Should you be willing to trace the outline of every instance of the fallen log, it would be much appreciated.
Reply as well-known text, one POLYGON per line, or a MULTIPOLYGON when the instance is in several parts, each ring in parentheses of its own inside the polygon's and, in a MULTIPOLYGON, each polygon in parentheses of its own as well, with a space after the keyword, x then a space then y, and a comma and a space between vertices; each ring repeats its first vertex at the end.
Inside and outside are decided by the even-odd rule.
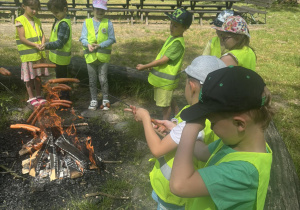
POLYGON ((279 134, 273 122, 272 121, 265 133, 266 140, 273 152, 273 160, 271 169, 271 173, 269 185, 264 209, 267 210, 296 209, 300 209, 299 200, 300 202, 300 183, 290 154, 289 153, 283 140, 279 134))

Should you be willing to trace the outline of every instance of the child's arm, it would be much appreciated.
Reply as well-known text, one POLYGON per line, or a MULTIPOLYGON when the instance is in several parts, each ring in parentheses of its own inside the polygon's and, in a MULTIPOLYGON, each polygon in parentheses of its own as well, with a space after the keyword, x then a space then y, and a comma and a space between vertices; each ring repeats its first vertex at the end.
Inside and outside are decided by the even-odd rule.
POLYGON ((51 42, 45 43, 45 49, 49 50, 62 49, 64 46, 68 41, 70 36, 70 28, 68 24, 66 22, 62 21, 59 25, 58 27, 57 40, 53 42, 51 42))
POLYGON ((21 25, 19 26, 17 26, 17 31, 21 42, 26 45, 39 49, 40 49, 40 47, 41 45, 35 43, 27 40, 25 37, 25 31, 23 26, 21 25))
POLYGON ((142 70, 147 69, 158 66, 165 64, 169 61, 169 58, 168 57, 164 55, 161 59, 152 61, 153 62, 144 65, 142 64, 138 64, 136 67, 137 70, 142 70))
POLYGON ((133 113, 136 121, 141 121, 143 124, 146 140, 149 148, 152 154, 157 158, 162 156, 168 153, 173 150, 177 147, 177 144, 174 142, 169 134, 161 140, 157 134, 156 133, 152 125, 151 118, 149 112, 145 109, 141 108, 137 108, 131 105, 131 109, 125 109, 125 111, 129 111, 133 113))
POLYGON ((190 197, 209 196, 209 193, 202 178, 198 172, 194 169, 193 162, 193 154, 196 138, 199 131, 203 129, 205 125, 205 120, 200 120, 202 121, 187 123, 183 131, 181 138, 175 157, 172 170, 170 181, 170 188, 172 193, 181 197, 190 197))
POLYGON ((221 59, 227 66, 232 65, 234 66, 238 66, 238 62, 236 60, 231 54, 227 54, 227 55, 221 57, 221 59))

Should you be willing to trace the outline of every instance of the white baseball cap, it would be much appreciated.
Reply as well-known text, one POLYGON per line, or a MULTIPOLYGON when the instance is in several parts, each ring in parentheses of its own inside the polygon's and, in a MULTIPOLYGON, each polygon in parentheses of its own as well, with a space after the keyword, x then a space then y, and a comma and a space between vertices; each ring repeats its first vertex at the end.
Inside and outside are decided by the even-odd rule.
POLYGON ((107 0, 93 0, 93 7, 95 8, 104 9, 102 10, 107 10, 107 0))
POLYGON ((191 64, 185 70, 186 74, 200 81, 200 84, 203 84, 208 74, 216 70, 226 67, 226 64, 221 60, 215 56, 211 56, 203 55, 205 56, 200 56, 194 59, 191 64))

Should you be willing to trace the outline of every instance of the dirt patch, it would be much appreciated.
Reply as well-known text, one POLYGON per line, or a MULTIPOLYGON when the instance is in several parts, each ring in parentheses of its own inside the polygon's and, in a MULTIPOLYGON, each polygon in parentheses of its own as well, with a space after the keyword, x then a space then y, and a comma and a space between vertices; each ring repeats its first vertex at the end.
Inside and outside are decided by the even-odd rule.
MULTIPOLYGON (((31 133, 23 130, 12 130, 8 128, 4 131, 0 132, 0 164, 23 177, 23 179, 17 178, 0 167, 0 183, 2 189, 0 193, 0 209, 56 209, 60 208, 67 209, 77 208, 73 202, 88 202, 100 208, 107 200, 107 196, 95 196, 88 198, 82 198, 85 194, 97 192, 103 192, 118 197, 130 197, 130 200, 125 200, 111 199, 110 209, 122 208, 137 209, 155 209, 155 203, 151 197, 151 187, 148 174, 153 166, 148 161, 151 157, 145 140, 141 138, 126 139, 127 118, 123 111, 125 105, 113 99, 110 111, 91 111, 87 110, 89 103, 89 91, 87 87, 78 86, 72 94, 71 98, 73 102, 75 113, 79 115, 83 114, 84 118, 76 120, 75 123, 87 122, 88 126, 82 127, 78 127, 77 132, 78 137, 83 138, 91 136, 94 149, 96 155, 107 161, 122 161, 122 164, 105 164, 105 168, 101 171, 93 170, 86 171, 82 177, 74 179, 67 178, 50 182, 47 177, 43 181, 39 181, 27 174, 22 175, 22 160, 29 158, 29 155, 19 156, 19 151, 24 143, 28 142, 32 137, 31 133), (117 187, 120 183, 125 186, 121 189, 117 187)), ((73 116, 67 110, 60 113, 64 120, 64 124, 69 124, 72 120, 73 116)), ((16 119, 12 118, 12 124, 17 123, 25 123, 26 119, 20 118, 16 119)), ((28 110, 28 107, 16 107, 15 109, 21 112, 28 110)), ((134 104, 132 98, 125 98, 126 103, 134 104)))

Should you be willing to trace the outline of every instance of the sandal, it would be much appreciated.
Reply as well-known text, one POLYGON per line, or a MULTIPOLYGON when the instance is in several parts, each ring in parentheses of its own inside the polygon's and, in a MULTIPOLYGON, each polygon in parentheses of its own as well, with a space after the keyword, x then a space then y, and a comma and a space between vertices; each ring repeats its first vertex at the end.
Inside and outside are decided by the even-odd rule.
POLYGON ((41 104, 42 105, 46 103, 48 101, 46 100, 41 96, 37 96, 36 98, 40 105, 41 104))
POLYGON ((40 104, 36 97, 29 99, 27 102, 31 104, 32 106, 36 107, 40 105, 40 104))

